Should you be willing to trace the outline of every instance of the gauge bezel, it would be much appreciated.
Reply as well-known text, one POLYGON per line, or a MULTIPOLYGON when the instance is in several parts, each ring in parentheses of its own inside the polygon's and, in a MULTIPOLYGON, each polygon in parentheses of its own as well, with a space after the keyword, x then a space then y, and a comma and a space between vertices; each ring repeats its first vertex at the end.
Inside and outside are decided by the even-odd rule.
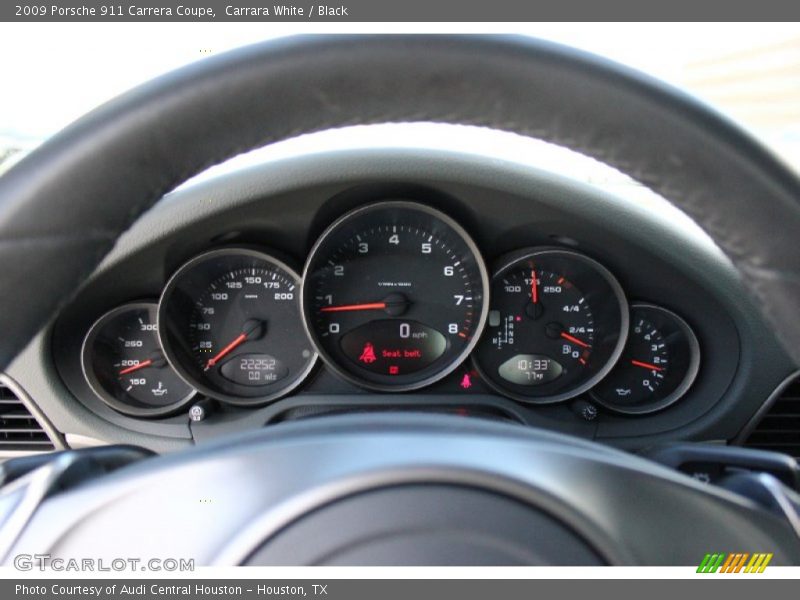
MULTIPOLYGON (((252 408, 272 402, 289 394, 305 382, 318 363, 318 354, 314 345, 310 344, 312 354, 306 367, 290 382, 273 393, 262 396, 238 396, 221 392, 197 380, 191 372, 185 368, 173 348, 162 326, 166 319, 166 306, 169 296, 183 277, 198 265, 217 258, 227 256, 246 256, 264 261, 282 270, 295 280, 297 289, 301 289, 302 280, 295 269, 269 251, 246 246, 233 246, 209 250, 198 255, 179 266, 168 280, 162 291, 158 305, 158 331, 163 351, 167 360, 181 378, 204 395, 230 405, 252 408)), ((302 305, 299 310, 302 314, 302 305)))
POLYGON ((322 233, 311 248, 303 269, 301 293, 303 325, 322 362, 338 376, 358 387, 374 391, 396 393, 408 392, 427 387, 441 380, 453 372, 468 359, 483 333, 488 315, 489 305, 490 282, 487 268, 482 254, 471 236, 459 223, 442 211, 415 201, 399 199, 386 199, 361 206, 349 211, 335 220, 322 233), (349 222, 369 213, 394 209, 407 210, 419 212, 439 220, 453 231, 462 241, 472 255, 478 269, 480 282, 482 289, 482 306, 472 337, 457 356, 451 359, 449 363, 431 375, 415 382, 392 384, 385 384, 364 379, 340 366, 338 362, 329 355, 319 340, 313 326, 309 321, 308 312, 307 285, 309 278, 309 271, 321 249, 327 241, 349 222))
MULTIPOLYGON (((114 410, 126 415, 136 417, 162 417, 176 413, 186 406, 196 395, 197 391, 191 383, 185 381, 167 359, 168 364, 191 389, 190 393, 174 403, 161 407, 153 407, 147 408, 124 403, 107 392, 101 384, 91 364, 91 352, 93 344, 102 328, 108 322, 119 315, 129 311, 143 309, 150 310, 155 309, 156 323, 158 312, 158 302, 142 300, 123 304, 108 311, 94 321, 84 338, 81 348, 81 368, 84 378, 92 392, 103 402, 114 410)), ((163 344, 159 332, 155 332, 163 353, 163 344)))
POLYGON ((491 286, 500 277, 524 261, 543 255, 556 255, 579 261, 588 266, 604 279, 614 294, 620 311, 620 331, 616 344, 607 361, 601 369, 585 382, 566 391, 548 396, 528 396, 518 393, 501 385, 483 369, 477 356, 477 351, 472 354, 471 363, 486 384, 501 395, 526 404, 541 405, 551 404, 569 400, 587 392, 599 382, 613 369, 622 353, 627 342, 629 326, 629 306, 623 288, 611 271, 594 259, 580 252, 574 250, 548 246, 544 247, 527 248, 511 252, 500 258, 491 278, 491 286))
POLYGON ((691 327, 685 320, 674 312, 659 305, 646 302, 635 302, 630 305, 630 314, 639 309, 649 310, 661 313, 673 321, 688 343, 690 356, 688 369, 681 382, 672 393, 657 402, 639 407, 624 407, 603 399, 594 389, 590 393, 591 399, 611 412, 624 415, 645 415, 660 411, 672 405, 684 397, 694 383, 699 373, 701 360, 701 353, 699 341, 691 327))

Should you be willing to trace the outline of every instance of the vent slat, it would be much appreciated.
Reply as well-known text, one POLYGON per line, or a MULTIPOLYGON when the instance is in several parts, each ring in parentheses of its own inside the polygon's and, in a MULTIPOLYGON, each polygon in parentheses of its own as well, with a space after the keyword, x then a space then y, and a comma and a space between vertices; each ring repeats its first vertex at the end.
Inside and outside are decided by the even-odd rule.
POLYGON ((744 446, 788 454, 800 459, 800 377, 788 385, 766 414, 762 418, 744 442, 744 446))
POLYGON ((11 389, 0 382, 0 450, 9 451, 37 452, 54 450, 54 445, 46 432, 27 408, 11 389))

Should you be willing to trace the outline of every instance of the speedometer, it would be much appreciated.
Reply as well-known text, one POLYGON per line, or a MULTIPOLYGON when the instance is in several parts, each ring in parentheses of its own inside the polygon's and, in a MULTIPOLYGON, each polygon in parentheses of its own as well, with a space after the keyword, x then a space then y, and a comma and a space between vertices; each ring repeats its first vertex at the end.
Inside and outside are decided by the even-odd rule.
POLYGON ((328 228, 312 250, 305 268, 303 288, 303 311, 304 323, 321 356, 331 369, 350 381, 375 390, 396 391, 416 389, 440 379, 457 367, 474 347, 486 319, 488 282, 486 269, 474 243, 462 228, 441 212, 419 204, 403 201, 389 201, 369 205, 347 214, 328 228))
POLYGON ((209 396, 234 404, 252 405, 272 400, 287 393, 302 382, 313 366, 316 354, 302 328, 299 303, 299 276, 284 263, 257 250, 234 248, 211 251, 187 263, 173 275, 162 294, 159 310, 159 329, 165 354, 181 376, 194 387, 209 396))
POLYGON ((506 395, 521 401, 545 403, 568 399, 588 390, 608 373, 622 352, 628 329, 628 306, 620 285, 609 271, 595 261, 579 253, 557 249, 522 250, 503 259, 492 282, 492 302, 487 330, 475 354, 476 366, 489 384, 506 395))

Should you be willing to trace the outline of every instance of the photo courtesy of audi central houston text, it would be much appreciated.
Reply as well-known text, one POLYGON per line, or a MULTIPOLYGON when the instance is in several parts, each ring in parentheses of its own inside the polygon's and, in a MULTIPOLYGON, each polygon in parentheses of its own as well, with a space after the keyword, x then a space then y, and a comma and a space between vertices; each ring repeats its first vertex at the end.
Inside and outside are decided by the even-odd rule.
MULTIPOLYGON (((246 23, 115 22, 38 23, 30 14, 24 23, 2 24, 0 52, 11 59, 0 104, 0 559, 7 576, 41 588, 8 587, 15 597, 80 596, 294 597, 351 594, 329 574, 415 579, 418 567, 482 569, 429 572, 431 578, 566 577, 571 571, 491 571, 482 567, 646 567, 648 576, 722 580, 771 579, 800 565, 800 121, 800 34, 788 24, 655 24, 518 23, 510 30, 370 33, 365 24, 338 34, 328 22, 269 24, 265 15, 246 23), (379 567, 378 571, 220 571, 238 567, 379 567), (30 31, 52 36, 36 54, 30 31)), ((577 579, 601 572, 577 570, 577 579)))

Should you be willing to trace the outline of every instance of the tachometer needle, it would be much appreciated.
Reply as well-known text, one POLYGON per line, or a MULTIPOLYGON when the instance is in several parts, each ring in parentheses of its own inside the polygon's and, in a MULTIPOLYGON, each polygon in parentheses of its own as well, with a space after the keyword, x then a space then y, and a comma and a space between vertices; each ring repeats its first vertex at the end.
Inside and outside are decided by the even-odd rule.
POLYGON ((631 360, 631 364, 635 366, 641 367, 649 370, 660 371, 664 371, 663 367, 659 367, 653 364, 636 360, 631 360))
POLYGON ((538 292, 537 287, 536 274, 535 269, 531 268, 531 297, 533 305, 538 303, 538 292))
POLYGON ((591 345, 565 332, 561 332, 559 336, 570 342, 582 347, 587 348, 591 347, 591 345))
POLYGON ((213 358, 209 359, 204 370, 206 371, 216 365, 218 361, 227 355, 236 348, 247 340, 247 333, 242 333, 226 346, 218 353, 213 358))
POLYGON ((338 312, 355 311, 378 310, 383 310, 387 308, 387 302, 375 302, 373 303, 368 303, 332 306, 327 306, 320 309, 320 312, 338 312))
POLYGON ((119 376, 122 376, 150 366, 153 364, 153 360, 148 359, 137 364, 124 369, 119 372, 119 376))

